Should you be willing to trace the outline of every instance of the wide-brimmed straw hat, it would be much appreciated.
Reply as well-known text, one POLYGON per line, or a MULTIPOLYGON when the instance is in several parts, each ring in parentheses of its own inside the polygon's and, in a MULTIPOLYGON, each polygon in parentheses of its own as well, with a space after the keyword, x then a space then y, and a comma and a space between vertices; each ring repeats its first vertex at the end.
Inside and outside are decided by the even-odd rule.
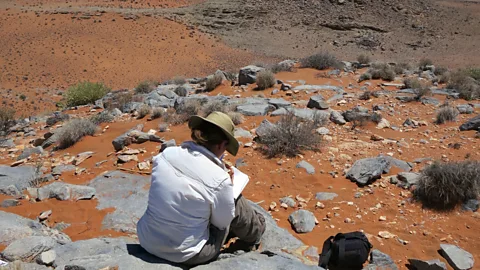
POLYGON ((198 116, 198 115, 190 117, 188 125, 191 130, 197 128, 206 122, 214 125, 221 129, 228 139, 227 151, 234 156, 238 153, 239 147, 239 142, 235 139, 234 134, 235 125, 234 124, 229 116, 221 112, 213 112, 205 118, 198 116))

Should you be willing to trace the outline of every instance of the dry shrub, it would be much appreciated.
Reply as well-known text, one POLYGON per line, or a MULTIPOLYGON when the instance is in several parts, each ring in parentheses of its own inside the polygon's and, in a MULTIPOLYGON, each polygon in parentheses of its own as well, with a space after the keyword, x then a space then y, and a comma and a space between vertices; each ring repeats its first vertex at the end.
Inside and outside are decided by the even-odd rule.
POLYGON ((391 66, 385 63, 374 63, 376 64, 372 64, 372 68, 370 69, 369 69, 368 73, 370 73, 372 77, 372 79, 381 79, 387 81, 392 81, 394 80, 396 75, 394 70, 393 70, 391 66))
POLYGON ((421 83, 418 78, 405 78, 403 81, 404 84, 406 89, 414 89, 419 88, 421 87, 421 83))
POLYGON ((112 122, 115 118, 109 111, 105 110, 95 115, 90 118, 90 121, 96 125, 100 125, 102 123, 108 123, 112 122))
POLYGON ((419 62, 419 66, 421 70, 423 70, 428 66, 429 66, 433 65, 433 61, 430 59, 426 58, 422 58, 419 62))
POLYGON ((363 92, 359 97, 360 100, 370 100, 371 96, 371 92, 367 90, 368 91, 363 92))
POLYGON ((440 108, 437 113, 435 123, 438 124, 443 124, 447 122, 451 122, 455 121, 458 115, 459 115, 459 111, 455 108, 450 106, 445 106, 441 108, 440 108))
POLYGON ((133 95, 131 92, 123 91, 122 92, 118 92, 112 93, 112 97, 111 100, 107 101, 104 105, 106 109, 111 110, 115 108, 117 108, 122 111, 123 111, 126 105, 127 104, 133 101, 133 95))
POLYGON ((73 145, 85 136, 89 135, 92 136, 94 135, 97 129, 97 125, 96 125, 91 121, 87 119, 73 119, 65 124, 59 131, 58 140, 58 149, 65 149, 73 145))
POLYGON ((151 119, 157 119, 162 117, 164 113, 164 109, 162 108, 156 107, 152 109, 151 119))
POLYGON ((471 199, 476 199, 480 192, 480 162, 476 161, 464 161, 462 162, 454 162, 444 163, 436 162, 424 169, 421 174, 421 177, 414 192, 414 196, 422 203, 424 207, 431 208, 437 210, 452 210, 459 204, 463 203, 471 199))
POLYGON ((304 120, 296 116, 292 113, 288 114, 283 116, 276 124, 269 127, 263 136, 259 137, 259 143, 263 144, 262 151, 265 155, 271 158, 284 155, 289 157, 293 157, 299 154, 306 150, 318 150, 321 142, 320 136, 314 131, 320 124, 314 120, 304 120))
POLYGON ((292 72, 294 68, 294 66, 287 63, 281 62, 276 64, 275 64, 270 67, 269 70, 274 73, 285 72, 292 72))
POLYGON ((231 109, 229 105, 223 101, 219 100, 211 100, 206 103, 206 104, 202 106, 201 114, 206 117, 207 116, 213 112, 217 111, 218 112, 227 113, 232 110, 231 109))
POLYGON ((137 119, 141 119, 143 118, 150 113, 151 110, 149 106, 145 104, 144 104, 140 106, 137 111, 138 113, 137 119))
POLYGON ((275 85, 276 81, 274 74, 271 71, 267 70, 261 70, 256 76, 257 91, 258 90, 264 90, 268 88, 272 87, 275 85))
POLYGON ((135 93, 140 94, 146 94, 152 92, 155 88, 156 87, 155 82, 149 80, 145 80, 145 81, 140 82, 135 89, 135 93))
POLYGON ((188 92, 187 88, 181 85, 179 86, 178 86, 174 89, 174 93, 181 97, 183 97, 187 96, 188 92))
POLYGON ((464 70, 467 75, 472 78, 478 81, 480 81, 480 68, 476 67, 477 68, 472 67, 464 70))
POLYGON ((84 105, 93 103, 97 100, 100 99, 108 93, 111 90, 102 83, 81 82, 77 84, 68 88, 65 94, 66 105, 70 107, 75 106, 84 105))
POLYGON ((15 110, 11 108, 4 107, 0 107, 0 131, 5 131, 13 125, 14 121, 15 110))
POLYGON ((427 84, 423 83, 417 78, 407 78, 403 80, 406 89, 413 89, 415 96, 414 100, 419 100, 423 97, 430 94, 431 92, 430 88, 427 84))
POLYGON ((187 100, 178 106, 176 110, 172 109, 168 109, 164 114, 164 121, 170 124, 175 125, 179 125, 184 123, 188 121, 191 116, 199 114, 202 108, 202 104, 200 100, 193 99, 187 100))
POLYGON ((361 64, 365 65, 370 63, 371 62, 370 57, 364 54, 360 54, 357 58, 357 61, 361 64))
POLYGON ((173 84, 178 85, 182 85, 186 84, 186 79, 182 76, 177 76, 172 79, 173 84))
POLYGON ((244 118, 242 114, 238 112, 231 111, 226 114, 231 118, 231 119, 234 124, 234 125, 238 125, 244 122, 244 118))
POLYGON ((221 84, 223 79, 221 75, 222 74, 215 74, 207 78, 206 85, 205 91, 212 91, 221 84))
POLYGON ((459 92, 460 98, 467 100, 472 100, 480 98, 480 83, 473 78, 469 76, 465 71, 458 71, 451 74, 451 78, 446 88, 455 89, 459 92))
POLYGON ((412 67, 409 63, 401 62, 400 62, 393 67, 394 71, 397 75, 405 73, 405 71, 411 70, 412 68, 412 67))
POLYGON ((436 66, 434 72, 435 75, 440 76, 444 75, 448 70, 448 68, 440 66, 436 66))
POLYGON ((438 78, 438 82, 443 84, 448 83, 451 79, 451 73, 450 71, 446 71, 446 72, 439 76, 438 78))
POLYGON ((338 68, 340 67, 340 63, 335 56, 329 53, 325 52, 322 52, 315 54, 302 59, 300 60, 301 67, 306 68, 314 68, 318 70, 322 70, 330 68, 338 68))

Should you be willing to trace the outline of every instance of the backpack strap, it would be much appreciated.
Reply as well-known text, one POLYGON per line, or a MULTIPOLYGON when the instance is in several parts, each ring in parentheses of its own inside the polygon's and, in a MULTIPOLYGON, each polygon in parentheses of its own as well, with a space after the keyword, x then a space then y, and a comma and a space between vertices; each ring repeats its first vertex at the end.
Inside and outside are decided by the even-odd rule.
POLYGON ((345 237, 338 239, 338 260, 340 261, 344 261, 345 257, 345 251, 346 243, 345 245, 346 239, 345 237))
POLYGON ((332 252, 331 248, 332 244, 332 240, 336 237, 332 236, 331 236, 324 242, 321 255, 320 254, 320 259, 319 266, 326 269, 329 263, 332 252))

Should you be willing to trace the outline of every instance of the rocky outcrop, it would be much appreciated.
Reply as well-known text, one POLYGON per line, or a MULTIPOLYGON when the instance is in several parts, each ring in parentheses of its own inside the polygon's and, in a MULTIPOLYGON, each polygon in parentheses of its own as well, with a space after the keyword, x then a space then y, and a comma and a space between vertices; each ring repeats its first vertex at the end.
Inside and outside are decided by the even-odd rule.
POLYGON ((41 201, 47 199, 54 198, 61 201, 70 200, 74 200, 91 199, 95 194, 95 189, 91 187, 78 185, 69 184, 61 182, 54 182, 54 183, 44 186, 40 188, 33 188, 27 189, 31 197, 41 201))
POLYGON ((346 175, 347 178, 357 183, 358 185, 363 186, 368 184, 380 178, 383 173, 388 173, 391 167, 394 166, 404 171, 411 171, 412 165, 404 161, 398 160, 388 156, 379 155, 378 157, 362 159, 355 162, 346 175))
POLYGON ((21 195, 22 191, 30 186, 30 181, 36 178, 36 171, 34 167, 30 166, 11 167, 2 165, 0 165, 0 194, 15 196, 21 195))

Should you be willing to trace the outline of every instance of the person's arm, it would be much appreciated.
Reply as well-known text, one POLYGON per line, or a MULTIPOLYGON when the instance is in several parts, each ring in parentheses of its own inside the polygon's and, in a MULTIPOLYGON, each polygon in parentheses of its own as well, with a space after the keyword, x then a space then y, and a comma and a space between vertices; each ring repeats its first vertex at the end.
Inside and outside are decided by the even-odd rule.
POLYGON ((235 216, 235 205, 233 193, 233 186, 229 178, 223 182, 220 187, 214 195, 212 207, 211 222, 212 225, 221 230, 228 228, 231 222, 235 216))

